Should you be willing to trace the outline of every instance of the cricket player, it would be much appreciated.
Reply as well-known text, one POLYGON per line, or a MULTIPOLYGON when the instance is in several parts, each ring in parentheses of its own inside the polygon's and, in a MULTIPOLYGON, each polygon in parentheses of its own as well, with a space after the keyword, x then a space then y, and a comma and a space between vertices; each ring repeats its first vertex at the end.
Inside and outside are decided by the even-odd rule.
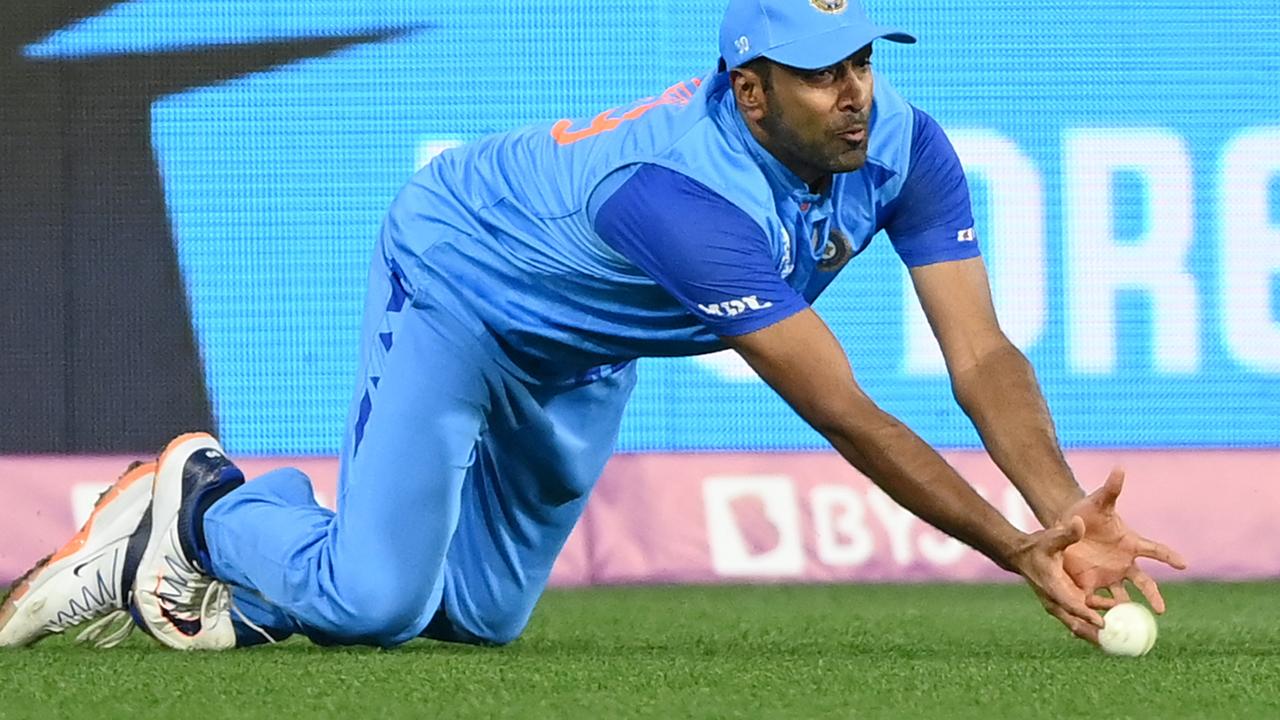
POLYGON ((519 637, 613 447, 640 357, 693 355, 732 348, 851 464, 911 512, 1025 579, 1049 612, 1082 638, 1096 641, 1100 609, 1127 598, 1124 583, 1132 580, 1160 613, 1165 607, 1155 583, 1133 563, 1139 555, 1183 567, 1176 552, 1130 531, 1113 510, 1123 479, 1118 472, 1086 497, 1066 466, 1032 368, 1001 331, 994 314, 962 168, 943 130, 872 70, 873 40, 914 43, 910 35, 872 23, 856 0, 731 0, 720 30, 718 71, 624 107, 488 137, 438 156, 412 178, 389 208, 369 274, 358 377, 344 436, 336 513, 316 504, 308 478, 296 469, 280 469, 248 482, 211 435, 177 437, 154 462, 133 467, 102 499, 78 536, 21 580, 0 610, 0 645, 26 645, 70 625, 94 620, 83 637, 101 646, 117 643, 136 622, 164 645, 181 649, 228 649, 302 634, 319 643, 394 647, 419 636, 491 646, 519 637), (942 349, 955 394, 995 461, 1030 504, 1045 529, 1026 535, 1013 527, 924 442, 860 390, 842 348, 810 305, 881 229, 903 261, 942 349))

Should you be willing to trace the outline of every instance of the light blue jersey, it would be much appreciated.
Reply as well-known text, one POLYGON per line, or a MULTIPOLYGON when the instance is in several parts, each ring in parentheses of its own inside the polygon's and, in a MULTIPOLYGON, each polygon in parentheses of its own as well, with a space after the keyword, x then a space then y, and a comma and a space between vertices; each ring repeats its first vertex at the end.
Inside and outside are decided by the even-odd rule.
MULTIPOLYGON (((862 250, 886 224, 911 171, 913 143, 922 116, 877 76, 867 164, 859 171, 835 175, 827 191, 818 196, 756 143, 737 112, 725 72, 673 86, 661 95, 585 119, 560 121, 493 136, 443 153, 414 176, 392 205, 382 235, 383 253, 398 271, 414 301, 446 305, 463 316, 473 316, 502 339, 515 364, 540 379, 563 378, 637 357, 697 354, 722 349, 721 335, 752 329, 777 320, 816 299, 848 259, 862 250), (700 237, 645 240, 652 246, 666 242, 662 255, 648 263, 600 237, 595 214, 644 167, 664 169, 689 179, 741 212, 753 225, 740 244, 779 281, 770 289, 724 287, 703 297, 681 292, 665 277, 664 257, 688 278, 715 278, 718 262, 700 237), (682 251, 672 253, 671 242, 684 243, 682 251), (756 313, 761 320, 743 326, 756 313)), ((952 192, 936 202, 952 203, 946 214, 964 227, 943 231, 955 248, 941 259, 975 255, 967 195, 961 174, 962 199, 952 192)), ((943 137, 942 150, 955 155, 943 137)))
MULTIPOLYGON (((336 513, 317 504, 308 477, 287 467, 245 484, 214 503, 203 516, 210 574, 233 587, 243 623, 234 621, 241 644, 300 631, 318 642, 394 646, 418 636, 477 644, 505 644, 520 636, 613 448, 637 374, 636 357, 693 354, 722 349, 722 338, 757 331, 805 309, 882 228, 906 264, 914 266, 977 255, 967 188, 956 154, 936 124, 877 77, 865 167, 833 178, 817 194, 765 150, 742 122, 724 72, 675 85, 659 96, 580 120, 566 120, 490 137, 443 154, 414 176, 391 206, 371 268, 361 335, 360 369, 344 435, 336 513)), ((907 38, 869 24, 842 3, 781 3, 765 16, 763 0, 732 4, 721 53, 747 53, 778 17, 780 30, 812 29, 830 48, 860 48, 876 37, 907 38), (761 21, 736 31, 744 13, 761 21)), ((811 57, 820 44, 790 42, 773 50, 811 57)))

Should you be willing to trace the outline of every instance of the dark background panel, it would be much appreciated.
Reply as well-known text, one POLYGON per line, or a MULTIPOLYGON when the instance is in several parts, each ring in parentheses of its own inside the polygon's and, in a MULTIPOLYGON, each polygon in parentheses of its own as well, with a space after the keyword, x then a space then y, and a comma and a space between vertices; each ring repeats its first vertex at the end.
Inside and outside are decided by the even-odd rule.
POLYGON ((4 102, 0 125, 6 168, 0 175, 0 245, 3 261, 0 274, 6 320, 0 329, 0 391, 6 398, 7 421, 0 424, 0 452, 156 451, 176 431, 214 426, 175 256, 164 199, 150 145, 150 94, 154 85, 144 63, 44 62, 23 58, 22 48, 52 31, 112 5, 101 2, 41 4, 9 2, 5 8, 4 59, 0 73, 4 102))
POLYGON ((223 81, 357 43, 390 38, 395 32, 351 35, 54 60, 24 58, 23 47, 114 4, 101 2, 67 2, 51 5, 4 2, 0 54, 0 158, 0 297, 4 311, 0 326, 0 398, 7 417, 0 424, 0 453, 91 452, 156 452, 175 434, 197 429, 216 430, 152 141, 151 108, 157 97, 223 81))

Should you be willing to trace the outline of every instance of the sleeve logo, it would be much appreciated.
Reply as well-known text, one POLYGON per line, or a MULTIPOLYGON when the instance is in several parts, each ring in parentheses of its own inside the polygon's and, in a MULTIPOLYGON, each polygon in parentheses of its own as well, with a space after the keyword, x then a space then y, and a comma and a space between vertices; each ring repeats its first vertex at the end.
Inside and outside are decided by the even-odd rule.
POLYGON ((976 236, 973 228, 968 228, 957 232, 957 242, 971 242, 975 241, 976 236))

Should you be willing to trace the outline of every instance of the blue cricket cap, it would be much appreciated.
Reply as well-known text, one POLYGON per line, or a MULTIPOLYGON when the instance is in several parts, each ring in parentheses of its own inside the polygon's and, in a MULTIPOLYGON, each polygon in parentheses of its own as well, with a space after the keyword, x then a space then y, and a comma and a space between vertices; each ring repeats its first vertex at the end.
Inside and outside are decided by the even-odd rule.
POLYGON ((917 40, 907 33, 875 24, 868 17, 859 0, 730 0, 720 28, 721 70, 731 69, 762 56, 782 64, 803 69, 816 69, 835 64, 879 38, 901 43, 913 43, 917 40))

